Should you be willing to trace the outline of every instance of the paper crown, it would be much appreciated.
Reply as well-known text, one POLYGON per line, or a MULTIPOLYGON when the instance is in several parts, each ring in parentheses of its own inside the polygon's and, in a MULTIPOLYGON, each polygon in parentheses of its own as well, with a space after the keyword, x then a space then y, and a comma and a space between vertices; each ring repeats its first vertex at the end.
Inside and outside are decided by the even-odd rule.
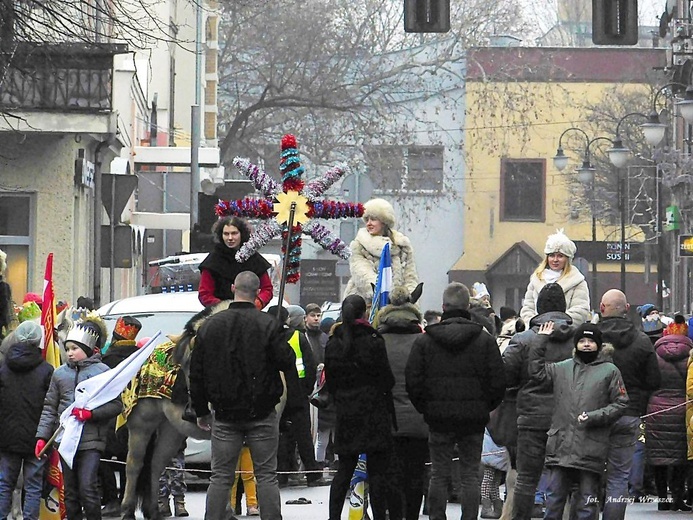
POLYGON ((137 320, 128 316, 126 317, 119 317, 116 322, 114 329, 114 333, 125 340, 134 340, 143 325, 137 320))
POLYGON ((75 323, 68 333, 65 342, 71 341, 87 347, 89 350, 93 350, 97 345, 99 338, 98 334, 94 330, 79 323, 75 323))

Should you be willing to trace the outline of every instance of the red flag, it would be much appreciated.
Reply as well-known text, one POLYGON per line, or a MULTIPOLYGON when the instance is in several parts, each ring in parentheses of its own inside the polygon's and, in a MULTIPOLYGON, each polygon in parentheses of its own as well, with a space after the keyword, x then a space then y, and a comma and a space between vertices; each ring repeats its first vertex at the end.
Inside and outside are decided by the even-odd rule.
MULTIPOLYGON (((55 298, 52 273, 53 261, 53 255, 51 252, 47 258, 44 278, 43 299, 41 319, 44 335, 43 358, 56 369, 61 363, 60 351, 54 336, 56 314, 55 309, 55 298)), ((60 458, 56 449, 52 448, 49 453, 46 475, 46 481, 51 489, 47 493, 45 489, 42 496, 39 516, 40 520, 65 520, 67 516, 64 500, 64 488, 63 475, 60 464, 60 458)))

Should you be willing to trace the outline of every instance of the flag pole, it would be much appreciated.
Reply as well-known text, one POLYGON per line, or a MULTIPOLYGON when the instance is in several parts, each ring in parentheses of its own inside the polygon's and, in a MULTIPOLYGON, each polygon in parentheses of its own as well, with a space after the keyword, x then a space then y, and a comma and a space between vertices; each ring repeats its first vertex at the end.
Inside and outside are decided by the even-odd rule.
POLYGON ((278 319, 280 317, 281 309, 283 306, 283 299, 285 290, 288 267, 289 264, 288 259, 288 255, 289 255, 293 224, 296 210, 296 201, 292 201, 291 204, 288 222, 288 229, 284 247, 285 253, 282 265, 282 271, 280 283, 280 287, 278 296, 277 315, 278 319))

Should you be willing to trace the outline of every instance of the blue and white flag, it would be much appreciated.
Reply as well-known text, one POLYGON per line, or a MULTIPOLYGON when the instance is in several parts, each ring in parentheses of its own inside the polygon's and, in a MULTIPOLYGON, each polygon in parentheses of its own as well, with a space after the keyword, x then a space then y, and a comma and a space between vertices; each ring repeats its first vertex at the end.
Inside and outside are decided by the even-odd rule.
POLYGON ((378 271, 378 275, 374 292, 369 320, 372 324, 379 309, 387 305, 389 298, 389 294, 392 289, 392 273, 390 247, 389 241, 383 248, 380 259, 378 271))
POLYGON ((60 443, 58 450, 68 467, 73 468, 73 460, 79 444, 84 424, 71 415, 73 408, 84 408, 92 410, 118 397, 149 357, 157 344, 157 339, 161 334, 160 330, 141 348, 115 367, 79 383, 75 389, 75 401, 62 412, 59 425, 63 428, 62 437, 57 439, 60 443))

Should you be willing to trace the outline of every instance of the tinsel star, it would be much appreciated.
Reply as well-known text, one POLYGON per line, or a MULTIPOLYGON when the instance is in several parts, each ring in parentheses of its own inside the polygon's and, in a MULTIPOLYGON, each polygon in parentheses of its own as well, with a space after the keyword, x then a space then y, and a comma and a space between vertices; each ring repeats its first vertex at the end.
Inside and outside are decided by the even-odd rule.
POLYGON ((262 198, 247 198, 230 201, 220 200, 214 209, 218 217, 237 216, 264 220, 236 254, 236 260, 242 263, 272 239, 280 235, 283 239, 282 251, 287 267, 286 283, 296 283, 300 277, 301 235, 306 233, 325 249, 347 260, 351 254, 349 247, 324 226, 313 219, 320 218, 330 219, 363 216, 363 204, 343 202, 320 199, 324 192, 349 171, 347 164, 340 164, 325 172, 321 177, 306 184, 302 177, 304 170, 301 165, 295 136, 286 133, 281 141, 280 171, 282 175, 281 186, 257 166, 246 159, 236 157, 232 162, 241 173, 251 180, 257 190, 261 192, 262 198), (296 206, 288 253, 285 247, 285 242, 288 231, 288 217, 292 201, 296 206))

